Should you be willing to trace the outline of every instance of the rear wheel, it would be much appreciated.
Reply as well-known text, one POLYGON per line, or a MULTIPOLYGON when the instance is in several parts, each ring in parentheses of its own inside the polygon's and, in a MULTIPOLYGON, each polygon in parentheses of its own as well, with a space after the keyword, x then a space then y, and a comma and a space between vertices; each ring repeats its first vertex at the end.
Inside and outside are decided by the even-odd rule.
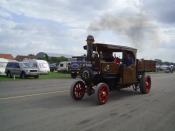
POLYGON ((70 92, 73 99, 78 101, 79 100, 80 100, 84 97, 86 89, 85 87, 85 83, 81 80, 78 80, 74 82, 71 87, 71 92, 70 92))
POLYGON ((97 102, 97 104, 101 104, 100 105, 104 104, 108 101, 109 97, 109 88, 107 84, 103 83, 99 83, 96 88, 95 90, 95 94, 97 102))
POLYGON ((142 94, 148 94, 150 92, 151 86, 151 77, 149 76, 145 76, 143 75, 140 82, 140 90, 142 94))

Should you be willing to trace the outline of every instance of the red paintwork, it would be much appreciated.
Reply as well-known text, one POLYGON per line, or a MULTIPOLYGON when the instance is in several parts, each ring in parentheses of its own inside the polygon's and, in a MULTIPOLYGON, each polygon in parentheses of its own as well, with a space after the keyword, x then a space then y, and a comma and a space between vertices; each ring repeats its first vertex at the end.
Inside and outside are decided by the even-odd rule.
POLYGON ((108 87, 105 86, 107 85, 102 85, 101 89, 100 87, 98 94, 99 93, 98 95, 100 103, 101 104, 105 104, 108 100, 109 96, 108 87))
POLYGON ((84 83, 83 83, 80 81, 76 83, 73 88, 73 95, 75 100, 79 100, 80 99, 84 96, 85 92, 85 88, 84 83))
POLYGON ((151 78, 150 77, 146 77, 145 79, 145 83, 146 93, 148 94, 150 92, 151 86, 151 78))

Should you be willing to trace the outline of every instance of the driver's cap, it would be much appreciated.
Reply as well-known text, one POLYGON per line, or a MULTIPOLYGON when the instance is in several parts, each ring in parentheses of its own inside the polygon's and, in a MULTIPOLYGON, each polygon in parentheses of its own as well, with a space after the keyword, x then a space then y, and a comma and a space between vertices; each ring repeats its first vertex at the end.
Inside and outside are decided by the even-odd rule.
POLYGON ((95 40, 94 41, 94 36, 90 35, 89 36, 88 34, 87 39, 86 41, 90 41, 94 42, 95 40))

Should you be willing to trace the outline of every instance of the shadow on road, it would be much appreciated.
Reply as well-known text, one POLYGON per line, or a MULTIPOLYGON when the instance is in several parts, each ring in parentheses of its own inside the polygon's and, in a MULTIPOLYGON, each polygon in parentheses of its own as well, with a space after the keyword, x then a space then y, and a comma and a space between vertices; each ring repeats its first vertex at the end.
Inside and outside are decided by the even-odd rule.
MULTIPOLYGON (((74 101, 69 94, 70 93, 67 93, 63 94, 56 94, 53 96, 51 96, 36 100, 33 104, 38 107, 38 106, 44 108, 61 108, 74 107, 79 108, 77 107, 84 108, 97 106, 95 97, 94 95, 90 96, 86 96, 80 101, 74 101)), ((117 91, 113 91, 110 93, 109 102, 108 100, 109 104, 111 101, 120 101, 122 99, 129 99, 129 97, 133 97, 140 94, 139 92, 135 92, 131 90, 127 89, 129 90, 123 89, 125 90, 117 91)))
POLYGON ((141 94, 138 90, 137 92, 132 90, 133 89, 128 88, 126 89, 125 89, 118 91, 113 91, 111 92, 109 101, 113 101, 122 99, 130 97, 133 97, 137 95, 141 95, 141 94))

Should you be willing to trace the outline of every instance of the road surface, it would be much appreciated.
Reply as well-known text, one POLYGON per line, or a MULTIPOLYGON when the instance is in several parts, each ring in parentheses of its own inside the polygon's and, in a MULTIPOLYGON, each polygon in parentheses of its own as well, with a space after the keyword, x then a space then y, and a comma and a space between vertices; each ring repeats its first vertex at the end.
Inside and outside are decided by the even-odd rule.
POLYGON ((88 97, 86 96, 82 101, 76 102, 71 99, 69 94, 69 90, 72 80, 33 80, 3 81, 5 82, 0 81, 0 131, 99 131, 168 131, 175 131, 175 74, 163 74, 152 74, 152 86, 151 93, 147 95, 142 95, 138 93, 133 92, 132 89, 124 89, 119 92, 115 91, 110 93, 110 98, 107 104, 99 106, 100 105, 96 105, 94 96, 88 97))

